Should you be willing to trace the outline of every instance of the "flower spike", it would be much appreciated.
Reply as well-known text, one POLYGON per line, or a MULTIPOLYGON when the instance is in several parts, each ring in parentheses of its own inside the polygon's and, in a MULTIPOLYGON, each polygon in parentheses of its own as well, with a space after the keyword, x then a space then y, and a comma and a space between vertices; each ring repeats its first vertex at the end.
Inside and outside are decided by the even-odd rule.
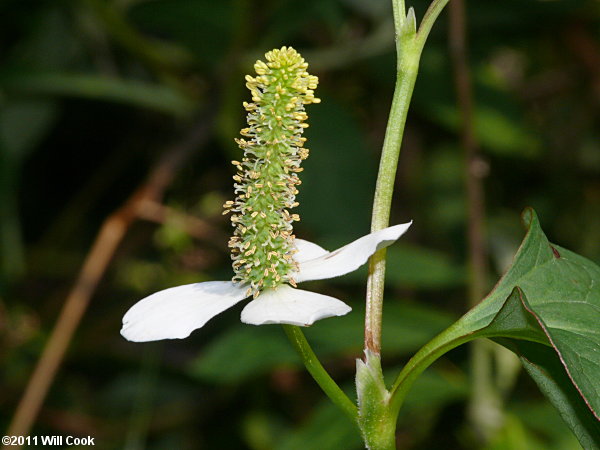
POLYGON ((225 203, 225 212, 233 212, 231 220, 235 230, 229 244, 232 254, 234 274, 233 281, 249 285, 248 295, 258 296, 261 290, 280 286, 285 283, 295 285, 292 275, 298 269, 293 256, 295 252, 293 222, 299 220, 299 215, 288 212, 299 204, 296 199, 301 161, 307 158, 309 151, 304 146, 305 138, 301 135, 307 126, 304 105, 321 102, 313 95, 319 79, 306 71, 308 64, 292 47, 283 47, 266 53, 266 62, 258 60, 254 66, 257 76, 246 76, 246 87, 251 91, 252 103, 243 102, 247 113, 248 127, 241 130, 243 138, 235 140, 244 152, 243 161, 232 161, 238 172, 234 175, 236 199, 225 203))

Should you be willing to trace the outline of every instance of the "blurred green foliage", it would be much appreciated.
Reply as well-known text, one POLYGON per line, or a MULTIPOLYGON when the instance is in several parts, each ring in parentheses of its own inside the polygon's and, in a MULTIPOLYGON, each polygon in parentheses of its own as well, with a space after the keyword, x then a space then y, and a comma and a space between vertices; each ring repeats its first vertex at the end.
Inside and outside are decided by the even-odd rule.
MULTIPOLYGON (((230 159, 240 157, 233 141, 245 120, 241 102, 247 98, 243 77, 255 59, 275 46, 292 45, 304 54, 320 79, 319 94, 324 103, 311 109, 307 134, 311 157, 306 161, 300 195, 298 235, 333 247, 368 231, 375 176, 394 82, 394 59, 391 8, 387 0, 227 0, 7 0, 0 3, 0 360, 0 419, 5 429, 59 310, 103 219, 120 205, 144 179, 155 160, 206 112, 216 121, 207 144, 197 150, 170 186, 164 203, 178 211, 201 219, 225 239, 193 237, 177 217, 166 216, 160 225, 139 220, 129 230, 82 323, 32 434, 79 434, 96 436, 102 448, 360 449, 360 438, 305 374, 278 327, 252 327, 239 323, 240 307, 220 315, 186 341, 142 345, 125 342, 118 334, 122 315, 136 300, 158 289, 188 282, 231 277, 226 241, 231 228, 216 206, 232 196, 230 159)), ((518 215, 525 206, 535 207, 551 240, 600 263, 600 4, 594 0, 467 2, 471 65, 476 99, 475 125, 489 175, 485 178, 488 240, 492 265, 489 288, 507 266, 522 236, 518 215)), ((420 346, 465 311, 465 202, 459 122, 443 13, 425 48, 399 168, 392 222, 416 221, 407 236, 389 251, 384 336, 384 363, 389 376, 420 346)), ((434 366, 412 391, 399 427, 399 448, 478 448, 463 413, 469 384, 466 351, 456 350, 434 366)), ((578 444, 529 379, 522 374, 507 392, 507 420, 490 449, 574 449, 578 444)), ((364 272, 317 284, 320 291, 348 300, 355 311, 346 317, 326 320, 307 330, 308 338, 335 378, 351 392, 355 358, 360 356, 364 272)), ((428 2, 419 0, 413 5, 421 18, 428 2)))

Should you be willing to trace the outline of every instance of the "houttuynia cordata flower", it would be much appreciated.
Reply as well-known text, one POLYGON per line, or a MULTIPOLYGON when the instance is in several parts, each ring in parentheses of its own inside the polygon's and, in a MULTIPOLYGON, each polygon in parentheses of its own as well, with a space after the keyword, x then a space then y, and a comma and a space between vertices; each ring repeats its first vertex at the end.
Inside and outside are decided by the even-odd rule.
POLYGON ((355 270, 366 262, 374 252, 395 242, 409 227, 410 223, 393 226, 369 234, 333 252, 329 252, 316 244, 296 238, 293 232, 293 222, 299 220, 299 216, 288 211, 298 205, 296 199, 301 162, 310 154, 304 146, 303 130, 307 127, 305 105, 321 102, 313 95, 319 79, 306 71, 308 65, 298 53, 289 46, 266 53, 266 62, 258 61, 255 65, 256 77, 246 76, 246 85, 251 93, 252 101, 244 104, 247 114, 248 127, 243 129, 237 143, 244 152, 242 161, 232 161, 237 170, 234 187, 236 198, 224 205, 226 213, 230 213, 234 232, 229 244, 232 255, 234 275, 232 281, 213 281, 180 286, 158 292, 137 302, 124 316, 121 333, 126 339, 137 342, 188 337, 192 331, 201 327, 211 318, 247 298, 253 297, 241 312, 241 322, 257 325, 278 323, 308 326, 320 319, 347 314, 352 308, 334 297, 297 289, 298 282, 337 277, 355 270))

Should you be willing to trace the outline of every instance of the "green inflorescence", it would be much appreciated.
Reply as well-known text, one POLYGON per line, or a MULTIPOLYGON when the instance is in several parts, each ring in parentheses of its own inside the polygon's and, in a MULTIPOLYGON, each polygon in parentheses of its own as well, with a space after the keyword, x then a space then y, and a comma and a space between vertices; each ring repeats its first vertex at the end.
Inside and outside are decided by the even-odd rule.
POLYGON ((313 95, 318 83, 318 77, 308 74, 306 61, 290 46, 268 52, 265 56, 267 62, 257 61, 254 66, 257 76, 246 76, 246 85, 252 95, 252 103, 243 102, 247 113, 248 127, 240 131, 245 138, 235 140, 244 152, 242 162, 233 161, 238 173, 234 176, 236 200, 225 203, 225 213, 232 211, 231 220, 235 230, 229 244, 232 254, 234 274, 233 281, 249 284, 248 295, 252 294, 256 297, 263 288, 273 288, 285 283, 295 286, 293 275, 298 269, 293 257, 296 251, 294 243, 293 222, 299 220, 298 214, 290 214, 289 210, 297 206, 296 199, 301 161, 308 157, 308 149, 303 147, 306 139, 301 135, 307 126, 304 105, 321 102, 313 95))

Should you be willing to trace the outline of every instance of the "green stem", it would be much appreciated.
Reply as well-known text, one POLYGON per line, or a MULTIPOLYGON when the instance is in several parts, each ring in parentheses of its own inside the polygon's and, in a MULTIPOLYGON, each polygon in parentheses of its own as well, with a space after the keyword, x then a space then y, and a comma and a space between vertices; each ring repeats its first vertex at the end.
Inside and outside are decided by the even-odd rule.
MULTIPOLYGON (((416 79, 422 46, 418 45, 417 36, 405 14, 404 0, 393 0, 397 56, 397 76, 394 94, 383 145, 373 207, 371 232, 380 230, 388 226, 395 178, 402 139, 409 106, 416 79)), ((381 328, 385 271, 385 248, 375 253, 370 259, 367 289, 365 324, 365 348, 379 355, 381 348, 381 328)))
MULTIPOLYGON (((435 21, 449 0, 434 0, 429 7, 410 46, 398 39, 402 37, 402 26, 396 26, 398 63, 398 75, 396 89, 394 96, 394 103, 399 102, 404 108, 396 112, 398 116, 393 115, 395 111, 393 105, 384 144, 384 154, 388 152, 393 155, 384 159, 383 153, 378 181, 377 192, 381 189, 382 193, 376 196, 373 213, 373 226, 380 226, 388 223, 394 178, 384 178, 386 171, 395 175, 395 164, 392 168, 383 169, 384 164, 397 163, 406 114, 417 72, 418 65, 423 48, 435 21), (394 120, 398 121, 402 126, 395 129, 390 125, 394 120), (389 147, 387 145, 389 132, 395 132, 396 136, 390 140, 389 147), (408 93, 398 89, 410 86, 408 93)), ((391 396, 389 401, 390 413, 396 417, 407 393, 415 379, 434 361, 444 353, 464 342, 464 338, 458 335, 453 339, 457 326, 451 327, 422 348, 408 363, 398 376, 390 392, 391 396), (445 343, 438 347, 439 342, 445 343)), ((380 314, 383 295, 383 287, 385 272, 385 253, 376 253, 371 260, 369 275, 370 284, 375 287, 369 291, 372 299, 377 299, 377 307, 380 314)), ((380 334, 381 320, 380 316, 378 326, 380 334)), ((368 312, 369 293, 366 307, 368 312)), ((398 0, 393 0, 395 8, 398 0)))
MULTIPOLYGON (((427 11, 417 34, 413 8, 406 15, 404 0, 392 0, 394 12, 397 58, 397 79, 381 157, 373 207, 371 231, 376 231, 387 227, 389 223, 393 191, 401 145, 409 106, 417 76, 421 54, 427 38, 435 21, 449 0, 434 0, 427 11)), ((385 249, 375 253, 370 259, 365 322, 365 350, 370 351, 379 356, 381 349, 381 329, 385 272, 385 249)), ((429 343, 408 364, 399 376, 394 385, 389 400, 389 415, 395 419, 408 389, 412 383, 427 366, 444 352, 429 343)), ((445 351, 460 343, 458 339, 446 346, 445 351)))
MULTIPOLYGON (((396 37, 397 63, 397 79, 382 151, 373 207, 371 232, 388 227, 395 178, 406 119, 418 71, 419 62, 422 50, 433 24, 449 0, 434 0, 427 11, 417 33, 412 30, 414 17, 409 11, 408 17, 404 15, 405 9, 404 0, 392 0, 394 9, 394 18, 396 37)), ((385 274, 385 260, 386 252, 384 248, 372 256, 369 263, 369 274, 367 286, 365 325, 365 348, 377 354, 381 352, 381 328, 385 274)))
POLYGON ((323 367, 307 341, 300 327, 291 325, 282 325, 285 332, 290 341, 301 358, 306 368, 317 383, 329 398, 355 423, 357 423, 358 417, 357 407, 353 403, 339 387, 323 367))
POLYGON ((389 406, 390 394, 386 389, 381 367, 380 357, 366 349, 364 361, 358 359, 356 375, 357 398, 360 412, 358 422, 366 447, 371 450, 394 450, 396 446, 395 432, 397 415, 391 414, 389 406))
POLYGON ((404 0, 392 0, 393 8, 394 24, 396 35, 397 37, 404 21, 406 16, 405 4, 404 0))

